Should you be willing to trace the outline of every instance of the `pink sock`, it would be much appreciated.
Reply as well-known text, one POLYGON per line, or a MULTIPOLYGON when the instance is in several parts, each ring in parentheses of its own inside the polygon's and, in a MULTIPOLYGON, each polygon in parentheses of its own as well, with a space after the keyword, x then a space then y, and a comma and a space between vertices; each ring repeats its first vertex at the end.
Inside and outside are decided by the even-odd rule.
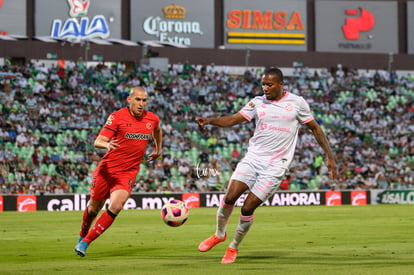
POLYGON ((235 205, 231 205, 225 204, 224 200, 221 201, 221 206, 218 208, 217 213, 217 218, 216 233, 215 233, 218 238, 222 238, 225 236, 227 223, 232 213, 234 206, 235 205))
POLYGON ((246 216, 240 215, 240 218, 233 241, 230 243, 229 247, 233 248, 234 249, 238 249, 241 242, 249 230, 254 220, 254 214, 250 216, 246 216))

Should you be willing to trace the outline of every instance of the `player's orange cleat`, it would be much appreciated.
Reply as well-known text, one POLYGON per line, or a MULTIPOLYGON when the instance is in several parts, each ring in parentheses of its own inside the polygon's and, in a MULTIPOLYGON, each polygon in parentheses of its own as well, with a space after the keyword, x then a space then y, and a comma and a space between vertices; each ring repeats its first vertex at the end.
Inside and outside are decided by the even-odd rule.
POLYGON ((237 257, 238 249, 235 249, 228 247, 224 256, 221 262, 222 264, 226 264, 233 263, 237 257))
POLYGON ((227 236, 227 234, 222 238, 221 239, 219 238, 214 234, 214 235, 206 239, 200 243, 199 248, 198 248, 200 252, 204 252, 208 251, 216 245, 221 242, 225 241, 227 236))

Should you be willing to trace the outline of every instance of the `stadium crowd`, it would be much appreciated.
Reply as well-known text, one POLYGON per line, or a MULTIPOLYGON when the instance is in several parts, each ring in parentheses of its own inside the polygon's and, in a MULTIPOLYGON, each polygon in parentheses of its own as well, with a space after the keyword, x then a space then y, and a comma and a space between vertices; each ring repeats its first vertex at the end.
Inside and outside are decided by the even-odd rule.
MULTIPOLYGON (((201 132, 194 120, 198 116, 225 115, 235 113, 254 96, 261 94, 260 83, 261 69, 247 69, 243 75, 233 75, 214 66, 195 66, 187 63, 171 65, 168 72, 162 72, 144 65, 126 69, 123 64, 101 64, 87 67, 84 62, 67 61, 63 66, 46 66, 41 62, 35 61, 25 66, 14 66, 7 64, 0 68, 0 194, 88 193, 92 173, 105 151, 93 148, 93 142, 110 113, 126 105, 126 98, 131 87, 141 85, 146 87, 151 100, 147 108, 157 114, 162 120, 163 138, 163 158, 153 162, 143 162, 134 187, 135 192, 223 191, 235 166, 246 151, 249 139, 254 129, 254 123, 246 123, 230 129, 216 128, 201 132)), ((313 72, 305 67, 296 67, 291 76, 285 78, 286 90, 304 97, 310 105, 315 118, 325 131, 336 155, 340 178, 336 186, 329 182, 321 150, 312 136, 305 128, 301 128, 295 159, 287 176, 281 186, 282 190, 306 189, 310 190, 339 188, 344 189, 414 189, 414 104, 414 75, 398 76, 393 72, 346 70, 339 67, 335 70, 324 69, 313 72)))

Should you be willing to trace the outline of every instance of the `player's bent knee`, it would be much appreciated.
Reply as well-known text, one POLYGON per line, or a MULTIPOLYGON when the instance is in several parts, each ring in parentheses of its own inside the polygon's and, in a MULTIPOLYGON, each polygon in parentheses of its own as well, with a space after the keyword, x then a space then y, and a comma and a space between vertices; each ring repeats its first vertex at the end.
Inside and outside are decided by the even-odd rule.
POLYGON ((122 205, 118 206, 119 205, 110 205, 112 206, 108 207, 109 210, 116 215, 118 215, 121 211, 123 207, 122 205))
POLYGON ((241 212, 242 215, 245 216, 250 216, 254 214, 255 208, 254 209, 242 207, 241 212))
POLYGON ((233 199, 225 197, 224 199, 224 203, 228 205, 234 205, 237 200, 237 198, 233 199))

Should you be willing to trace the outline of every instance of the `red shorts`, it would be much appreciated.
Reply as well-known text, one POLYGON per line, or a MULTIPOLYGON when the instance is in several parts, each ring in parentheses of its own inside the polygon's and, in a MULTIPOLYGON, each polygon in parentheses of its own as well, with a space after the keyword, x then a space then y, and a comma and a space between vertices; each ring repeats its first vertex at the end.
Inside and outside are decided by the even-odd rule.
POLYGON ((135 183, 136 175, 138 173, 120 174, 112 174, 106 173, 97 168, 94 172, 90 189, 91 189, 91 199, 94 200, 100 201, 108 199, 113 191, 121 189, 126 191, 130 194, 135 183))

